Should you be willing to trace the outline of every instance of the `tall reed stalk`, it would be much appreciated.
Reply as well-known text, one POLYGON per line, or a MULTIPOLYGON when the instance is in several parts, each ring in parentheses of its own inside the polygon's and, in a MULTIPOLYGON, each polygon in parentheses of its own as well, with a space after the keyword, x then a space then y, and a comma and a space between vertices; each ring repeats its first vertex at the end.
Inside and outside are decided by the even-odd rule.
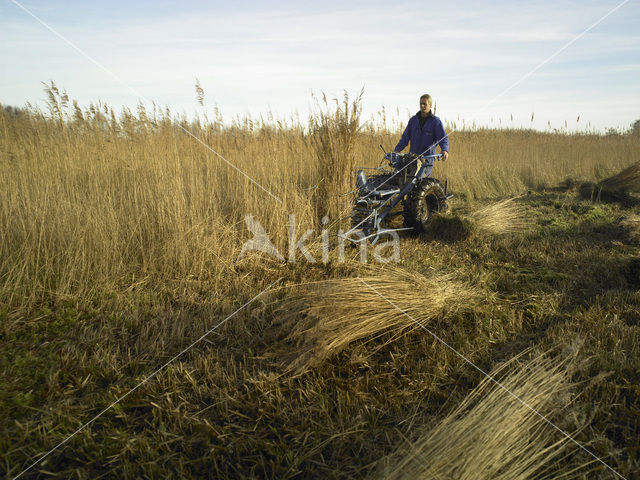
POLYGON ((341 101, 334 99, 336 109, 332 110, 329 102, 323 93, 321 101, 316 98, 316 111, 310 118, 310 131, 312 142, 316 155, 318 170, 318 186, 316 198, 317 212, 319 216, 328 215, 335 218, 341 216, 348 202, 347 198, 340 196, 351 188, 356 160, 355 150, 359 129, 362 104, 363 89, 356 98, 351 100, 346 91, 341 101))

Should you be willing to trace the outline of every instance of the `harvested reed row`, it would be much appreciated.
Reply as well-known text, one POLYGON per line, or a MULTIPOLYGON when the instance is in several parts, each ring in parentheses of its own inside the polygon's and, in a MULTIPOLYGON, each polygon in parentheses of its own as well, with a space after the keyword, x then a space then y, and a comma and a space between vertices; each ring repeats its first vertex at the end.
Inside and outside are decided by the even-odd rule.
MULTIPOLYGON (((487 378, 467 396, 455 410, 435 426, 419 436, 416 440, 381 461, 379 472, 381 477, 389 480, 412 479, 516 480, 534 478, 555 478, 552 463, 567 453, 568 439, 545 421, 540 415, 555 417, 566 408, 570 400, 570 377, 574 367, 574 357, 554 358, 542 355, 523 365, 516 359, 494 370, 492 376, 500 379, 503 388, 487 378)), ((562 478, 575 478, 586 473, 584 467, 572 473, 564 473, 562 478)))
POLYGON ((289 370, 302 371, 340 352, 348 345, 356 340, 376 338, 385 333, 392 332, 398 337, 430 324, 435 320, 445 320, 457 312, 471 310, 479 303, 481 296, 477 288, 456 280, 449 274, 434 273, 428 276, 406 271, 400 268, 385 266, 375 270, 371 267, 367 268, 360 277, 331 280, 313 288, 307 288, 283 304, 281 320, 283 330, 289 332, 285 339, 286 344, 294 343, 296 352, 287 360, 289 370))

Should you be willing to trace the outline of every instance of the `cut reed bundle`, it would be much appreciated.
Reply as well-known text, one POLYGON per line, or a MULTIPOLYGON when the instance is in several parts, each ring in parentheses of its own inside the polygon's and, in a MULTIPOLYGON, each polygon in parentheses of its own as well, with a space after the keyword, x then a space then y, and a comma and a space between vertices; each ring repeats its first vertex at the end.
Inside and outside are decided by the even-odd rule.
POLYGON ((491 204, 472 213, 469 217, 478 229, 493 234, 517 233, 529 230, 532 225, 531 220, 522 206, 514 202, 517 197, 506 199, 496 203, 491 204))
MULTIPOLYGON (((423 434, 414 442, 381 461, 380 476, 388 480, 405 479, 513 480, 534 478, 555 478, 551 463, 566 454, 567 438, 546 422, 537 412, 546 417, 559 413, 569 402, 570 377, 574 363, 571 358, 555 359, 548 356, 540 356, 524 366, 512 361, 491 373, 494 378, 500 378, 503 388, 487 378, 467 396, 455 410, 433 428, 423 434)), ((562 478, 576 478, 578 473, 574 471, 575 477, 566 473, 562 478)), ((587 472, 581 467, 582 476, 587 472)))
POLYGON ((640 162, 637 162, 621 171, 617 174, 602 181, 596 186, 603 191, 631 191, 640 192, 640 162))
POLYGON ((369 267, 361 277, 331 280, 300 292, 283 305, 282 328, 289 333, 285 339, 285 343, 295 345, 295 351, 288 363, 289 369, 302 371, 341 351, 350 343, 362 339, 373 339, 384 333, 391 332, 401 335, 430 324, 436 319, 445 319, 462 310, 469 310, 479 303, 480 296, 477 289, 454 279, 451 275, 433 274, 428 276, 406 271, 397 267, 379 267, 375 270, 369 267))
POLYGON ((456 213, 441 215, 434 215, 430 225, 428 234, 437 239, 447 241, 465 240, 479 231, 496 235, 502 234, 524 232, 531 229, 532 223, 523 207, 513 201, 518 197, 514 197, 491 204, 469 214, 456 213))

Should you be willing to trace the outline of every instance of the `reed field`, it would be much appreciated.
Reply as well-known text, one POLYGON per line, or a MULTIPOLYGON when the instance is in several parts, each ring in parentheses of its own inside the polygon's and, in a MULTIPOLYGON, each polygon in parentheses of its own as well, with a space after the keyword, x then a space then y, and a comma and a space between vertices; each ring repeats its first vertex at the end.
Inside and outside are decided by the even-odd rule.
POLYGON ((7 478, 452 478, 636 478, 640 473, 640 263, 639 245, 640 137, 637 132, 600 134, 559 131, 468 129, 450 133, 450 160, 436 164, 432 176, 449 182, 451 214, 435 219, 433 231, 421 236, 401 234, 398 262, 380 264, 357 248, 338 249, 337 230, 348 228, 353 174, 356 166, 378 166, 382 156, 379 144, 391 151, 402 133, 361 118, 361 98, 316 99, 316 110, 305 121, 241 118, 224 124, 219 116, 188 119, 159 108, 118 113, 101 103, 83 109, 50 84, 48 110, 0 108, 0 469, 7 478), (258 222, 282 258, 242 248, 252 236, 247 219, 258 222), (499 376, 507 388, 554 423, 555 429, 491 382, 477 369, 499 376), (307 231, 308 260, 300 249, 290 251, 292 227, 295 241, 307 231))

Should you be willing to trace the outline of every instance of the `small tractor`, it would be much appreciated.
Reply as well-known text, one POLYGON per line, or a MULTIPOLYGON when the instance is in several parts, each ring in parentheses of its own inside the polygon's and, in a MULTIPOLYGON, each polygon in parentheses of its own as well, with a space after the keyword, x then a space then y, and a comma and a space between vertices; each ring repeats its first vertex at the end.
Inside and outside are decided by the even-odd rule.
POLYGON ((390 168, 382 166, 375 168, 360 168, 356 173, 356 189, 350 193, 354 193, 354 203, 351 215, 352 228, 344 233, 344 237, 354 243, 369 241, 374 244, 382 237, 391 232, 410 230, 420 233, 426 231, 435 212, 444 212, 448 210, 447 200, 454 195, 447 194, 447 182, 443 185, 436 179, 430 177, 434 160, 443 158, 441 154, 427 155, 420 155, 413 153, 403 153, 389 152, 384 155, 381 164, 387 159, 390 168), (400 228, 389 228, 388 223, 392 217, 402 214, 404 218, 404 226, 400 228), (392 211, 402 201, 402 210, 392 211), (374 170, 370 175, 365 174, 365 170, 374 170))

